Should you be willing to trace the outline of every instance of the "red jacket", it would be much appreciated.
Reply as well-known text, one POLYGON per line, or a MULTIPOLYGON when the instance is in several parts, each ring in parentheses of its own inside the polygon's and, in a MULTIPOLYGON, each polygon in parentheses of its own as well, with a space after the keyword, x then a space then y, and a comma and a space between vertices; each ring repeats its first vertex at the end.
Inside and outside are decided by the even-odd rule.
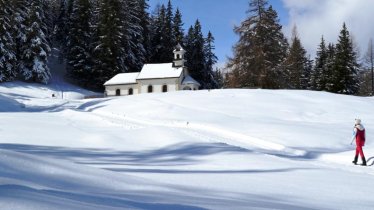
POLYGON ((360 147, 364 146, 365 144, 365 131, 364 127, 361 131, 360 128, 356 128, 357 132, 356 130, 356 145, 360 147))

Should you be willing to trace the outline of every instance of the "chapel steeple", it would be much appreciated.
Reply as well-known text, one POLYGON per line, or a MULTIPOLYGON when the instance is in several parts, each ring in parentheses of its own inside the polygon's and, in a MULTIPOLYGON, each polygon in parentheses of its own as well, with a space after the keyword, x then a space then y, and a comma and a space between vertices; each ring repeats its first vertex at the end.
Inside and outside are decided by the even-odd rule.
POLYGON ((175 48, 173 52, 174 54, 173 67, 179 68, 177 67, 184 67, 184 65, 186 61, 184 56, 186 52, 179 43, 178 43, 175 48))

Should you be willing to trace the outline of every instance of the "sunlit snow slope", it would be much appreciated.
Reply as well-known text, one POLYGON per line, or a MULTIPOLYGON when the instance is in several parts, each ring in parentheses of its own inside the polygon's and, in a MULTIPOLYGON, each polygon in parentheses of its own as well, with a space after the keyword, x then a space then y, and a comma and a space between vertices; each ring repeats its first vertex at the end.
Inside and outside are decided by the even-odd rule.
POLYGON ((17 82, 0 84, 0 209, 354 209, 370 209, 374 204, 371 194, 374 188, 374 172, 372 167, 352 166, 354 145, 350 145, 354 119, 360 116, 367 130, 367 144, 364 149, 370 166, 374 164, 373 134, 374 130, 373 98, 345 96, 321 92, 274 90, 220 90, 137 95, 125 97, 94 99, 80 99, 93 93, 60 83, 43 86, 17 82))

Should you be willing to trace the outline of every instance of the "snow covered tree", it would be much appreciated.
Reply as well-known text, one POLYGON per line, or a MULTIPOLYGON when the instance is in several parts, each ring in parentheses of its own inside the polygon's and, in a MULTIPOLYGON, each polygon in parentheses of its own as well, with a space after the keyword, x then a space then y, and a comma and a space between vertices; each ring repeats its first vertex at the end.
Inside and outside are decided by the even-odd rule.
POLYGON ((240 26, 235 27, 234 31, 239 35, 239 41, 234 47, 234 56, 228 61, 228 68, 233 71, 232 76, 236 75, 240 78, 234 79, 230 78, 235 81, 239 81, 240 87, 251 87, 274 88, 278 88, 282 87, 283 80, 285 75, 282 71, 282 66, 286 56, 288 44, 282 32, 282 27, 279 23, 279 20, 276 12, 271 6, 267 8, 268 0, 251 0, 250 2, 249 17, 242 22, 240 26))
POLYGON ((16 76, 15 63, 16 65, 16 45, 11 33, 12 13, 12 9, 9 4, 9 3, 4 0, 0 0, 0 57, 0 82, 13 80, 16 76))
POLYGON ((141 24, 141 19, 144 18, 140 16, 144 14, 143 8, 140 6, 139 0, 128 0, 123 2, 123 18, 122 16, 123 23, 124 35, 123 33, 122 45, 124 49, 124 58, 125 66, 124 64, 125 69, 122 71, 129 72, 139 72, 144 64, 146 57, 146 52, 143 45, 144 37, 143 35, 144 29, 141 24))
POLYGON ((69 76, 73 78, 80 84, 84 86, 87 86, 90 79, 92 65, 91 56, 91 32, 90 19, 92 11, 91 5, 89 0, 76 0, 70 17, 71 23, 69 31, 66 46, 67 44, 67 68, 69 76))
POLYGON ((12 25, 11 34, 15 43, 15 51, 17 62, 14 67, 14 68, 17 73, 20 72, 23 67, 23 62, 21 57, 22 55, 22 51, 21 51, 25 41, 26 41, 26 21, 28 13, 29 15, 28 1, 26 0, 12 0, 12 6, 13 10, 12 17, 12 25))
POLYGON ((150 62, 151 52, 151 36, 150 23, 151 21, 150 16, 148 12, 149 6, 147 2, 147 0, 139 0, 139 11, 138 16, 140 19, 140 26, 142 31, 141 32, 143 38, 142 43, 144 51, 144 62, 148 63, 150 62))
POLYGON ((20 74, 21 78, 27 81, 44 83, 44 84, 48 83, 51 75, 49 69, 47 65, 47 59, 48 55, 51 50, 47 40, 46 39, 46 34, 43 32, 47 31, 46 27, 43 20, 44 18, 44 13, 42 9, 42 4, 41 0, 32 0, 29 6, 30 9, 25 21, 25 37, 21 47, 21 55, 22 65, 20 68, 20 74))
POLYGON ((124 27, 123 18, 123 5, 121 0, 102 0, 100 4, 100 9, 99 22, 97 27, 97 31, 95 47, 93 51, 93 79, 91 84, 92 88, 99 89, 103 89, 103 84, 115 75, 124 71, 125 65, 123 56, 125 52, 122 43, 124 32, 123 25, 124 27))
POLYGON ((350 35, 344 22, 343 27, 340 33, 339 39, 336 48, 333 73, 334 72, 332 91, 336 93, 347 94, 356 94, 359 89, 359 84, 360 84, 358 75, 359 73, 359 65, 357 61, 357 54, 354 50, 353 43, 350 35))

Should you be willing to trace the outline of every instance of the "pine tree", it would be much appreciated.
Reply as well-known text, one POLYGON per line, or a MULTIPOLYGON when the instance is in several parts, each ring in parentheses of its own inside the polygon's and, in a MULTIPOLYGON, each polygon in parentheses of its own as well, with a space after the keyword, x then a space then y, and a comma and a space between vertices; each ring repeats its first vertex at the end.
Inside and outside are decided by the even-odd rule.
POLYGON ((47 35, 43 32, 47 31, 45 25, 43 21, 44 15, 42 8, 42 2, 39 0, 34 0, 29 4, 30 11, 26 19, 25 24, 26 29, 25 36, 25 40, 21 49, 21 57, 23 64, 22 68, 20 70, 20 75, 23 79, 27 81, 38 82, 46 84, 49 80, 51 75, 49 69, 47 65, 47 59, 48 55, 51 50, 46 37, 47 35))
POLYGON ((100 11, 99 22, 97 27, 97 31, 95 47, 93 51, 93 75, 94 79, 92 83, 92 88, 101 89, 104 82, 107 81, 115 75, 124 71, 125 68, 123 56, 125 52, 122 43, 124 31, 123 27, 124 25, 122 18, 123 17, 122 10, 123 6, 122 1, 118 0, 102 0, 100 4, 100 11))
POLYGON ((321 90, 325 90, 329 92, 333 92, 334 85, 335 79, 334 69, 336 54, 336 49, 334 44, 333 43, 329 43, 329 44, 326 51, 327 55, 326 63, 326 67, 322 73, 323 77, 323 83, 320 84, 325 85, 325 87, 321 86, 323 89, 321 90))
POLYGON ((192 77, 202 85, 202 88, 206 88, 207 84, 206 79, 207 78, 206 73, 205 59, 204 48, 204 38, 202 32, 201 25, 199 20, 196 20, 194 27, 191 27, 186 38, 186 54, 187 66, 192 77))
POLYGON ((151 57, 150 62, 153 63, 157 63, 168 62, 163 60, 162 61, 162 56, 165 51, 165 47, 162 42, 162 40, 166 39, 163 31, 165 27, 166 17, 166 10, 164 5, 162 5, 156 9, 155 13, 152 18, 152 26, 151 47, 152 45, 151 53, 151 57))
POLYGON ((311 82, 312 84, 312 89, 317 90, 326 90, 326 83, 325 76, 326 78, 327 58, 327 50, 325 41, 323 36, 322 35, 321 42, 316 53, 315 64, 313 71, 311 82))
POLYGON ((173 21, 173 36, 175 40, 174 46, 175 45, 183 43, 184 34, 182 18, 182 14, 180 12, 178 8, 177 9, 174 16, 173 21))
POLYGON ((218 82, 215 78, 213 70, 213 66, 217 63, 218 58, 217 57, 213 52, 215 48, 214 44, 214 40, 215 40, 211 32, 209 31, 206 39, 205 40, 204 50, 205 60, 205 78, 206 88, 210 89, 214 88, 218 88, 219 86, 218 82))
POLYGON ((92 9, 89 0, 76 0, 74 7, 71 14, 71 24, 67 40, 67 68, 69 76, 73 78, 80 84, 86 87, 92 78, 90 78, 92 65, 91 56, 91 33, 90 18, 92 13, 92 9))
POLYGON ((123 2, 123 9, 124 13, 122 18, 123 22, 123 26, 124 32, 122 41, 122 45, 124 49, 124 55, 125 69, 122 71, 129 72, 139 72, 144 64, 146 57, 146 52, 143 45, 143 29, 141 23, 141 16, 138 16, 141 14, 142 8, 141 8, 138 0, 128 0, 123 2))
POLYGON ((42 28, 42 29, 46 39, 49 45, 52 45, 53 34, 54 26, 55 14, 53 10, 54 9, 53 6, 54 6, 53 1, 49 0, 41 0, 41 11, 43 12, 43 16, 44 16, 42 19, 43 25, 46 27, 42 28))
POLYGON ((286 56, 288 44, 282 32, 282 27, 279 23, 278 17, 276 12, 271 6, 267 8, 268 0, 251 0, 250 2, 249 17, 242 22, 240 26, 235 27, 234 31, 239 35, 239 41, 234 47, 234 56, 228 61, 228 67, 232 72, 232 76, 238 76, 239 78, 235 79, 231 78, 232 81, 238 81, 240 87, 281 88, 284 78, 284 72, 282 72, 282 66, 286 56))
POLYGON ((12 27, 11 34, 15 43, 15 53, 17 62, 14 67, 14 68, 17 73, 21 72, 21 69, 23 69, 23 62, 21 57, 23 52, 22 51, 23 46, 25 45, 26 37, 26 22, 27 16, 29 13, 28 1, 26 0, 12 0, 13 11, 12 18, 12 27))
POLYGON ((142 32, 141 32, 143 39, 142 43, 144 50, 144 61, 145 63, 149 63, 151 58, 151 34, 150 25, 151 21, 150 16, 148 12, 149 4, 148 6, 147 0, 139 0, 140 4, 139 5, 140 10, 138 15, 140 19, 140 25, 142 32))
POLYGON ((168 2, 168 4, 166 9, 165 22, 164 28, 163 30, 164 36, 161 42, 164 47, 164 50, 161 55, 161 62, 165 63, 174 61, 173 60, 173 53, 172 53, 176 44, 175 40, 173 36, 173 8, 170 0, 168 2))
POLYGON ((348 30, 345 23, 343 25, 343 29, 341 30, 338 42, 336 46, 336 54, 334 64, 334 80, 333 84, 332 91, 336 93, 347 94, 354 94, 358 93, 359 87, 358 69, 359 67, 357 60, 357 55, 354 50, 352 41, 348 30))
POLYGON ((257 41, 262 47, 262 53, 259 54, 259 56, 264 58, 262 66, 264 67, 260 72, 260 79, 259 81, 260 87, 267 88, 281 88, 283 87, 282 83, 284 79, 285 73, 282 68, 287 55, 288 43, 282 31, 282 27, 279 22, 278 16, 276 11, 270 6, 262 16, 262 19, 259 24, 256 36, 257 41))
POLYGON ((15 65, 16 61, 15 49, 16 45, 11 33, 10 34, 11 28, 12 9, 9 4, 9 3, 4 0, 0 0, 0 57, 0 82, 13 80, 16 76, 15 65))
POLYGON ((309 86, 310 75, 309 68, 309 64, 308 60, 306 56, 306 51, 302 45, 297 33, 296 25, 293 30, 293 31, 289 53, 286 60, 286 68, 288 76, 289 84, 288 84, 290 88, 299 89, 307 89, 309 86))
POLYGON ((184 44, 186 52, 185 54, 186 62, 185 66, 191 66, 193 65, 192 62, 194 60, 190 59, 188 59, 192 57, 192 54, 194 42, 194 30, 193 26, 190 26, 187 33, 184 38, 184 44))

